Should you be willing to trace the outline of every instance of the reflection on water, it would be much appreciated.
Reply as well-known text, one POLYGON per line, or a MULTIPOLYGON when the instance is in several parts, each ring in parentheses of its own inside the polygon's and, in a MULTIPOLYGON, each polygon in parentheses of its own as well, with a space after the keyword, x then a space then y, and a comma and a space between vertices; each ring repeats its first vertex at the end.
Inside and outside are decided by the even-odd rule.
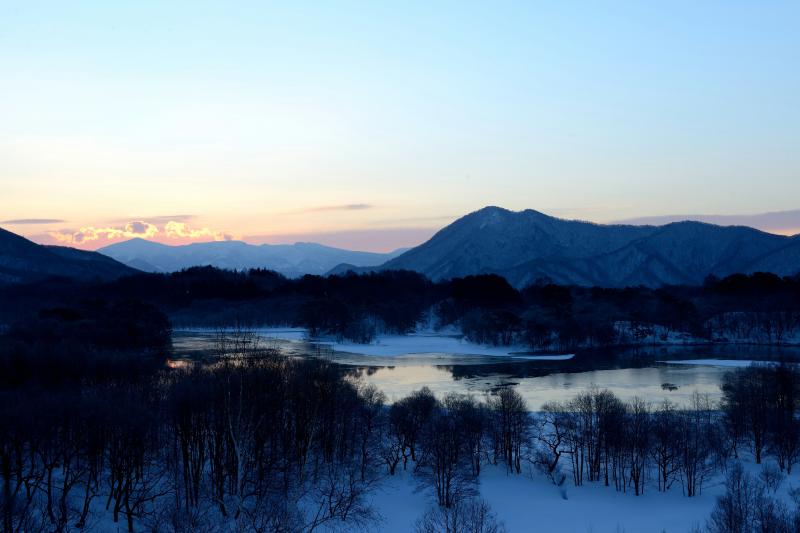
POLYGON ((538 409, 546 402, 570 400, 578 392, 594 386, 612 391, 622 399, 630 399, 637 396, 654 403, 667 399, 679 404, 687 404, 694 391, 708 394, 713 400, 720 397, 719 383, 727 368, 704 366, 683 367, 662 365, 654 367, 599 370, 571 373, 558 372, 536 377, 521 377, 510 374, 495 373, 458 379, 454 378, 451 367, 441 366, 407 366, 358 369, 358 376, 368 383, 372 383, 385 392, 390 400, 398 399, 423 386, 428 386, 438 394, 450 392, 468 392, 479 396, 502 386, 514 385, 525 398, 532 409, 538 409), (673 387, 665 388, 663 384, 669 384, 673 387))
MULTIPOLYGON (((658 361, 700 359, 729 359, 769 361, 783 360, 800 361, 800 348, 739 346, 692 346, 625 349, 579 352, 573 359, 558 361, 533 361, 524 359, 442 354, 391 356, 370 356, 341 353, 306 342, 268 339, 266 344, 288 355, 300 357, 322 357, 337 365, 350 376, 375 385, 394 401, 423 386, 429 386, 438 397, 450 392, 470 393, 478 396, 490 393, 500 387, 514 385, 534 410, 551 401, 564 401, 593 386, 610 390, 624 400, 637 396, 655 404, 667 399, 678 404, 686 404, 694 392, 707 393, 714 400, 719 399, 721 379, 730 368, 706 365, 666 364, 658 361)), ((174 352, 172 360, 206 358, 214 345, 211 334, 177 332, 173 340, 174 352)))

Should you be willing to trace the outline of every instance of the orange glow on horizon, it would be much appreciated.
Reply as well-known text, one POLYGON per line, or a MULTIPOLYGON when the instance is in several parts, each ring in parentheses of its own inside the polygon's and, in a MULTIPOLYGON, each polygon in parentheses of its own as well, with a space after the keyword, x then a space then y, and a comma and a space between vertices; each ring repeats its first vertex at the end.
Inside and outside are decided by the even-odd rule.
POLYGON ((206 227, 194 228, 183 222, 171 220, 162 225, 158 225, 150 222, 140 220, 130 222, 122 226, 95 227, 91 226, 81 227, 78 231, 66 230, 49 231, 45 235, 60 244, 82 248, 93 249, 134 238, 139 238, 167 244, 186 244, 191 242, 232 240, 234 236, 229 233, 217 231, 206 227))

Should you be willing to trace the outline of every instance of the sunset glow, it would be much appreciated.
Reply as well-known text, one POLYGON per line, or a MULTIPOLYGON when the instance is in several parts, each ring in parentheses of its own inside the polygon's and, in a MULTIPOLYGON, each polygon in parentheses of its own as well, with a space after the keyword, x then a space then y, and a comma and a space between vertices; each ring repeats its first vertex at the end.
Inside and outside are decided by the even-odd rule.
POLYGON ((77 247, 95 248, 123 240, 138 238, 173 244, 181 244, 198 241, 215 241, 232 240, 234 236, 205 228, 192 228, 185 223, 170 220, 161 226, 145 221, 134 221, 118 227, 84 227, 77 231, 63 230, 47 232, 47 236, 61 243, 77 247))
MULTIPOLYGON (((800 83, 797 3, 674 2, 667 5, 633 2, 581 8, 561 3, 351 5, 247 2, 232 5, 187 3, 25 2, 7 6, 0 24, 0 150, 0 225, 39 242, 95 248, 134 236, 170 243, 233 239, 261 242, 321 240, 352 248, 383 250, 416 245, 461 215, 490 204, 515 210, 532 208, 557 216, 603 222, 653 215, 743 215, 797 209, 800 196, 800 83)), ((778 230, 789 233, 800 226, 800 217, 778 230)))
POLYGON ((183 0, 17 0, 0 8, 0 486, 2 532, 318 532, 445 533, 680 531, 719 533, 800 531, 800 0, 427 1, 183 0))

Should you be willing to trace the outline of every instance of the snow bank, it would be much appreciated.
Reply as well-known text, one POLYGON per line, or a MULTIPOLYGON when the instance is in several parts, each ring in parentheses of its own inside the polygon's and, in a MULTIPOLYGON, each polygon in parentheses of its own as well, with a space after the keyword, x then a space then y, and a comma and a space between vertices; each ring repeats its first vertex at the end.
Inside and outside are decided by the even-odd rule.
POLYGON ((541 355, 519 356, 515 356, 515 358, 520 359, 536 361, 536 360, 543 361, 560 361, 569 360, 573 358, 576 354, 565 354, 563 355, 541 355))
POLYGON ((519 355, 527 350, 524 346, 499 347, 482 345, 469 342, 458 336, 431 334, 411 334, 407 335, 380 335, 375 342, 370 344, 362 344, 347 342, 335 342, 324 340, 312 340, 313 343, 327 345, 336 351, 363 355, 378 356, 399 356, 411 354, 440 354, 463 355, 502 356, 519 355))

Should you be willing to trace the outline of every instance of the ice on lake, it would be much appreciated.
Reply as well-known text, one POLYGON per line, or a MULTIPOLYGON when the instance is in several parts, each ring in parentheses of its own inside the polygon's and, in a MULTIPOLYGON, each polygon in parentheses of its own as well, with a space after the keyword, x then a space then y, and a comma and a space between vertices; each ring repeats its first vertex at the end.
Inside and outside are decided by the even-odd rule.
MULTIPOLYGON (((449 392, 469 393, 478 396, 490 394, 501 387, 514 386, 526 399, 530 408, 537 411, 546 402, 570 400, 579 392, 595 387, 612 391, 622 399, 641 398, 653 403, 669 400, 680 405, 687 404, 695 392, 709 395, 713 401, 721 397, 720 384, 725 374, 733 368, 747 366, 755 361, 800 360, 800 349, 741 346, 683 346, 585 351, 561 354, 531 354, 523 346, 504 347, 484 346, 467 342, 457 335, 429 333, 404 336, 398 335, 382 336, 373 344, 338 343, 330 339, 308 339, 305 331, 297 328, 263 328, 255 330, 265 345, 273 346, 290 355, 305 357, 323 357, 340 366, 343 372, 366 383, 372 383, 385 393, 392 402, 426 385, 439 397, 449 392)), ((208 330, 179 330, 174 333, 175 358, 194 357, 212 349, 215 332, 208 330)))

